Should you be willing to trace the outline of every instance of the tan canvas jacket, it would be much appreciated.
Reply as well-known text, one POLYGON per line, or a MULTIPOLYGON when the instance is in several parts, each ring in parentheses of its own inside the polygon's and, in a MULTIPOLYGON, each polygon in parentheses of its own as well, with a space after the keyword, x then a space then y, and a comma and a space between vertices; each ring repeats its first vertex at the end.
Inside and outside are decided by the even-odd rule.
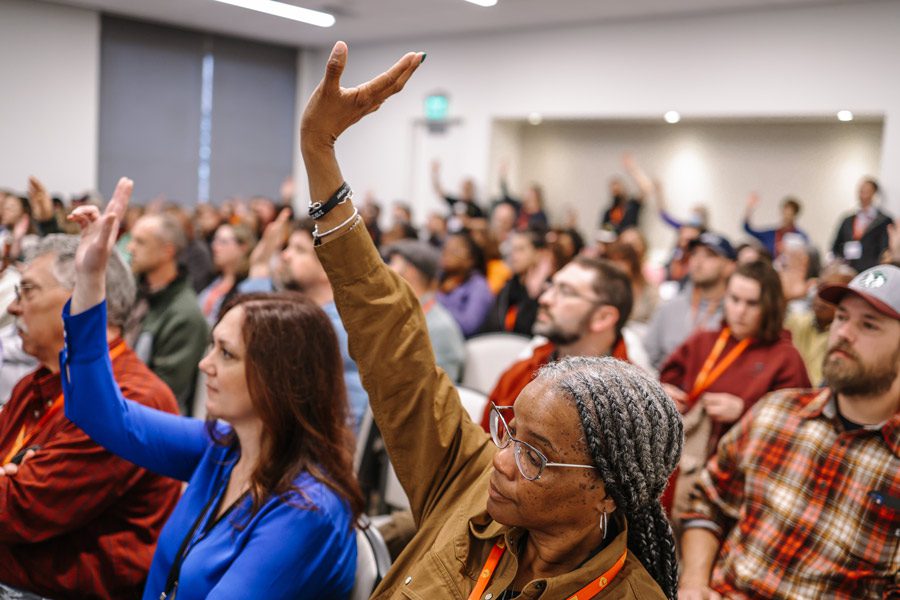
MULTIPOLYGON (((505 537, 509 549, 502 557, 483 598, 496 598, 510 585, 517 570, 517 547, 525 530, 504 526, 492 520, 486 511, 491 461, 497 448, 462 408, 456 389, 443 371, 437 368, 419 302, 408 286, 383 263, 365 228, 359 224, 346 233, 316 248, 333 286, 335 302, 348 335, 350 354, 357 363, 375 418, 400 481, 409 498, 418 531, 374 593, 373 598, 435 599, 440 598, 467 599, 495 541, 505 537)), ((611 567, 626 548, 627 526, 623 517, 617 517, 620 534, 604 549, 575 571, 561 576, 529 582, 518 598, 564 600, 611 567)), ((597 598, 622 599, 665 599, 664 594, 638 560, 630 552, 622 571, 597 598)))

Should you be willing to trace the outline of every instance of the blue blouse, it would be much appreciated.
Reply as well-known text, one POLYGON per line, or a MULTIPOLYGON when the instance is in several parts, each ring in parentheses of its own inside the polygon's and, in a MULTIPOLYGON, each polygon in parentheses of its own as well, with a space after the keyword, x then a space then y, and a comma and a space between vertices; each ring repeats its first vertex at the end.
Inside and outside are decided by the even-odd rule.
MULTIPOLYGON (((258 598, 273 599, 344 599, 351 592, 356 571, 356 540, 348 504, 333 491, 303 471, 294 482, 304 495, 295 492, 267 500, 256 514, 249 517, 250 497, 244 496, 229 515, 216 522, 214 515, 240 451, 213 443, 203 421, 160 412, 123 398, 112 374, 106 339, 106 302, 72 317, 68 302, 63 311, 67 344, 60 357, 66 416, 106 449, 151 471, 190 483, 160 534, 143 596, 144 600, 156 600, 164 590, 169 573, 185 537, 215 495, 209 513, 195 530, 180 572, 177 600, 258 598)), ((219 430, 225 434, 231 429, 222 423, 219 430)))

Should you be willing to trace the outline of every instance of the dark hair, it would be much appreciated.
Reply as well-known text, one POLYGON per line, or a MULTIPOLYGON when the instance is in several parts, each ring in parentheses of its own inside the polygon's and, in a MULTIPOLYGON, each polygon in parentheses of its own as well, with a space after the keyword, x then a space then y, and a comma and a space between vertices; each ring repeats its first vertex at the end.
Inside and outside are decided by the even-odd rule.
POLYGON ((863 182, 866 183, 870 184, 873 188, 874 192, 877 193, 880 191, 880 186, 878 182, 875 178, 871 177, 867 177, 863 179, 863 182))
POLYGON ((615 307, 620 314, 616 324, 616 332, 619 336, 629 318, 633 307, 633 297, 630 279, 623 271, 607 260, 591 258, 577 255, 572 262, 586 269, 594 271, 595 275, 592 286, 592 290, 603 303, 615 307))
POLYGON ((758 333, 755 337, 765 343, 774 343, 781 337, 786 309, 786 303, 779 275, 768 261, 756 261, 739 265, 730 277, 741 276, 756 281, 760 287, 760 296, 759 303, 761 311, 761 319, 758 333))
MULTIPOLYGON (((243 338, 246 347, 245 374, 252 404, 263 425, 264 433, 260 442, 260 456, 249 481, 252 503, 251 516, 271 497, 296 492, 304 499, 301 508, 316 510, 316 505, 293 483, 303 470, 346 501, 353 515, 352 524, 364 508, 364 502, 353 468, 354 437, 348 423, 349 412, 338 341, 331 321, 319 307, 298 292, 237 295, 222 309, 222 315, 239 306, 244 309, 243 338)), ((216 421, 209 419, 206 427, 217 444, 235 447, 239 442, 233 431, 223 435, 216 428, 216 421)))
POLYGON ((471 233, 466 229, 450 234, 447 239, 454 237, 461 239, 465 243, 472 261, 474 270, 484 275, 486 274, 486 260, 484 251, 481 246, 477 243, 471 233))
POLYGON ((609 495, 628 520, 627 547, 647 570, 668 598, 677 598, 677 569, 674 534, 659 500, 680 457, 683 444, 683 428, 681 416, 658 382, 637 367, 611 357, 568 357, 540 368, 536 378, 548 381, 574 401, 580 417, 588 451, 609 495))
POLYGON ((636 249, 631 245, 618 241, 607 246, 604 258, 609 260, 618 261, 622 261, 628 265, 629 272, 626 273, 630 281, 640 286, 644 286, 647 282, 643 274, 641 259, 636 249))
POLYGON ((791 207, 796 217, 801 211, 801 206, 799 202, 796 198, 790 196, 785 198, 782 202, 782 207, 791 207))

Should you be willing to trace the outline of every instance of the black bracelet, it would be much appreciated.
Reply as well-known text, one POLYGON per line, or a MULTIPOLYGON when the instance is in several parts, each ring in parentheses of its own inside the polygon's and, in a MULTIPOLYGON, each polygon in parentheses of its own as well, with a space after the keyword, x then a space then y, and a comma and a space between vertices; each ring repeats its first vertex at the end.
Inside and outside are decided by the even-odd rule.
POLYGON ((322 218, 336 206, 344 202, 348 198, 351 193, 351 189, 345 181, 332 196, 324 203, 315 202, 310 205, 309 210, 309 217, 315 220, 322 218))

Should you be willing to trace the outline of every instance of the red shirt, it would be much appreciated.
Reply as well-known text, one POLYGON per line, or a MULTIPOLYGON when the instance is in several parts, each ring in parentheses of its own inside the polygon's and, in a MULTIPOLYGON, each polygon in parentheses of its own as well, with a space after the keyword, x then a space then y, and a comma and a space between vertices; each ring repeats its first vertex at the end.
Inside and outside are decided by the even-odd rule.
MULTIPOLYGON (((158 535, 180 496, 180 483, 149 472, 111 454, 96 444, 59 411, 52 415, 27 444, 41 447, 14 476, 0 477, 0 582, 53 597, 80 598, 140 598, 158 535)), ((12 451, 23 425, 30 431, 61 392, 60 375, 42 367, 22 379, 12 391, 11 399, 0 414, 0 458, 12 451)), ((125 397, 176 415, 178 406, 170 389, 140 361, 130 349, 126 348, 113 359, 113 373, 125 397)))
MULTIPOLYGON (((744 400, 744 413, 763 396, 772 391, 788 388, 812 388, 802 357, 790 341, 790 334, 784 330, 780 339, 770 344, 754 341, 746 349, 705 391, 730 393, 744 400)), ((706 359, 710 354, 722 329, 714 331, 698 331, 673 352, 661 367, 660 382, 672 384, 686 392, 690 393, 706 359)), ((729 428, 729 424, 714 423, 710 443, 713 449, 723 433, 729 428)), ((730 335, 720 357, 725 357, 739 342, 730 335)))
MULTIPOLYGON (((556 349, 554 343, 548 342, 535 348, 531 356, 515 363, 503 373, 489 397, 489 401, 485 408, 481 424, 484 430, 489 432, 489 422, 492 403, 498 406, 512 406, 520 393, 533 379, 539 369, 553 360, 556 349)), ((628 362, 628 358, 624 339, 620 336, 611 354, 615 358, 628 362)))

